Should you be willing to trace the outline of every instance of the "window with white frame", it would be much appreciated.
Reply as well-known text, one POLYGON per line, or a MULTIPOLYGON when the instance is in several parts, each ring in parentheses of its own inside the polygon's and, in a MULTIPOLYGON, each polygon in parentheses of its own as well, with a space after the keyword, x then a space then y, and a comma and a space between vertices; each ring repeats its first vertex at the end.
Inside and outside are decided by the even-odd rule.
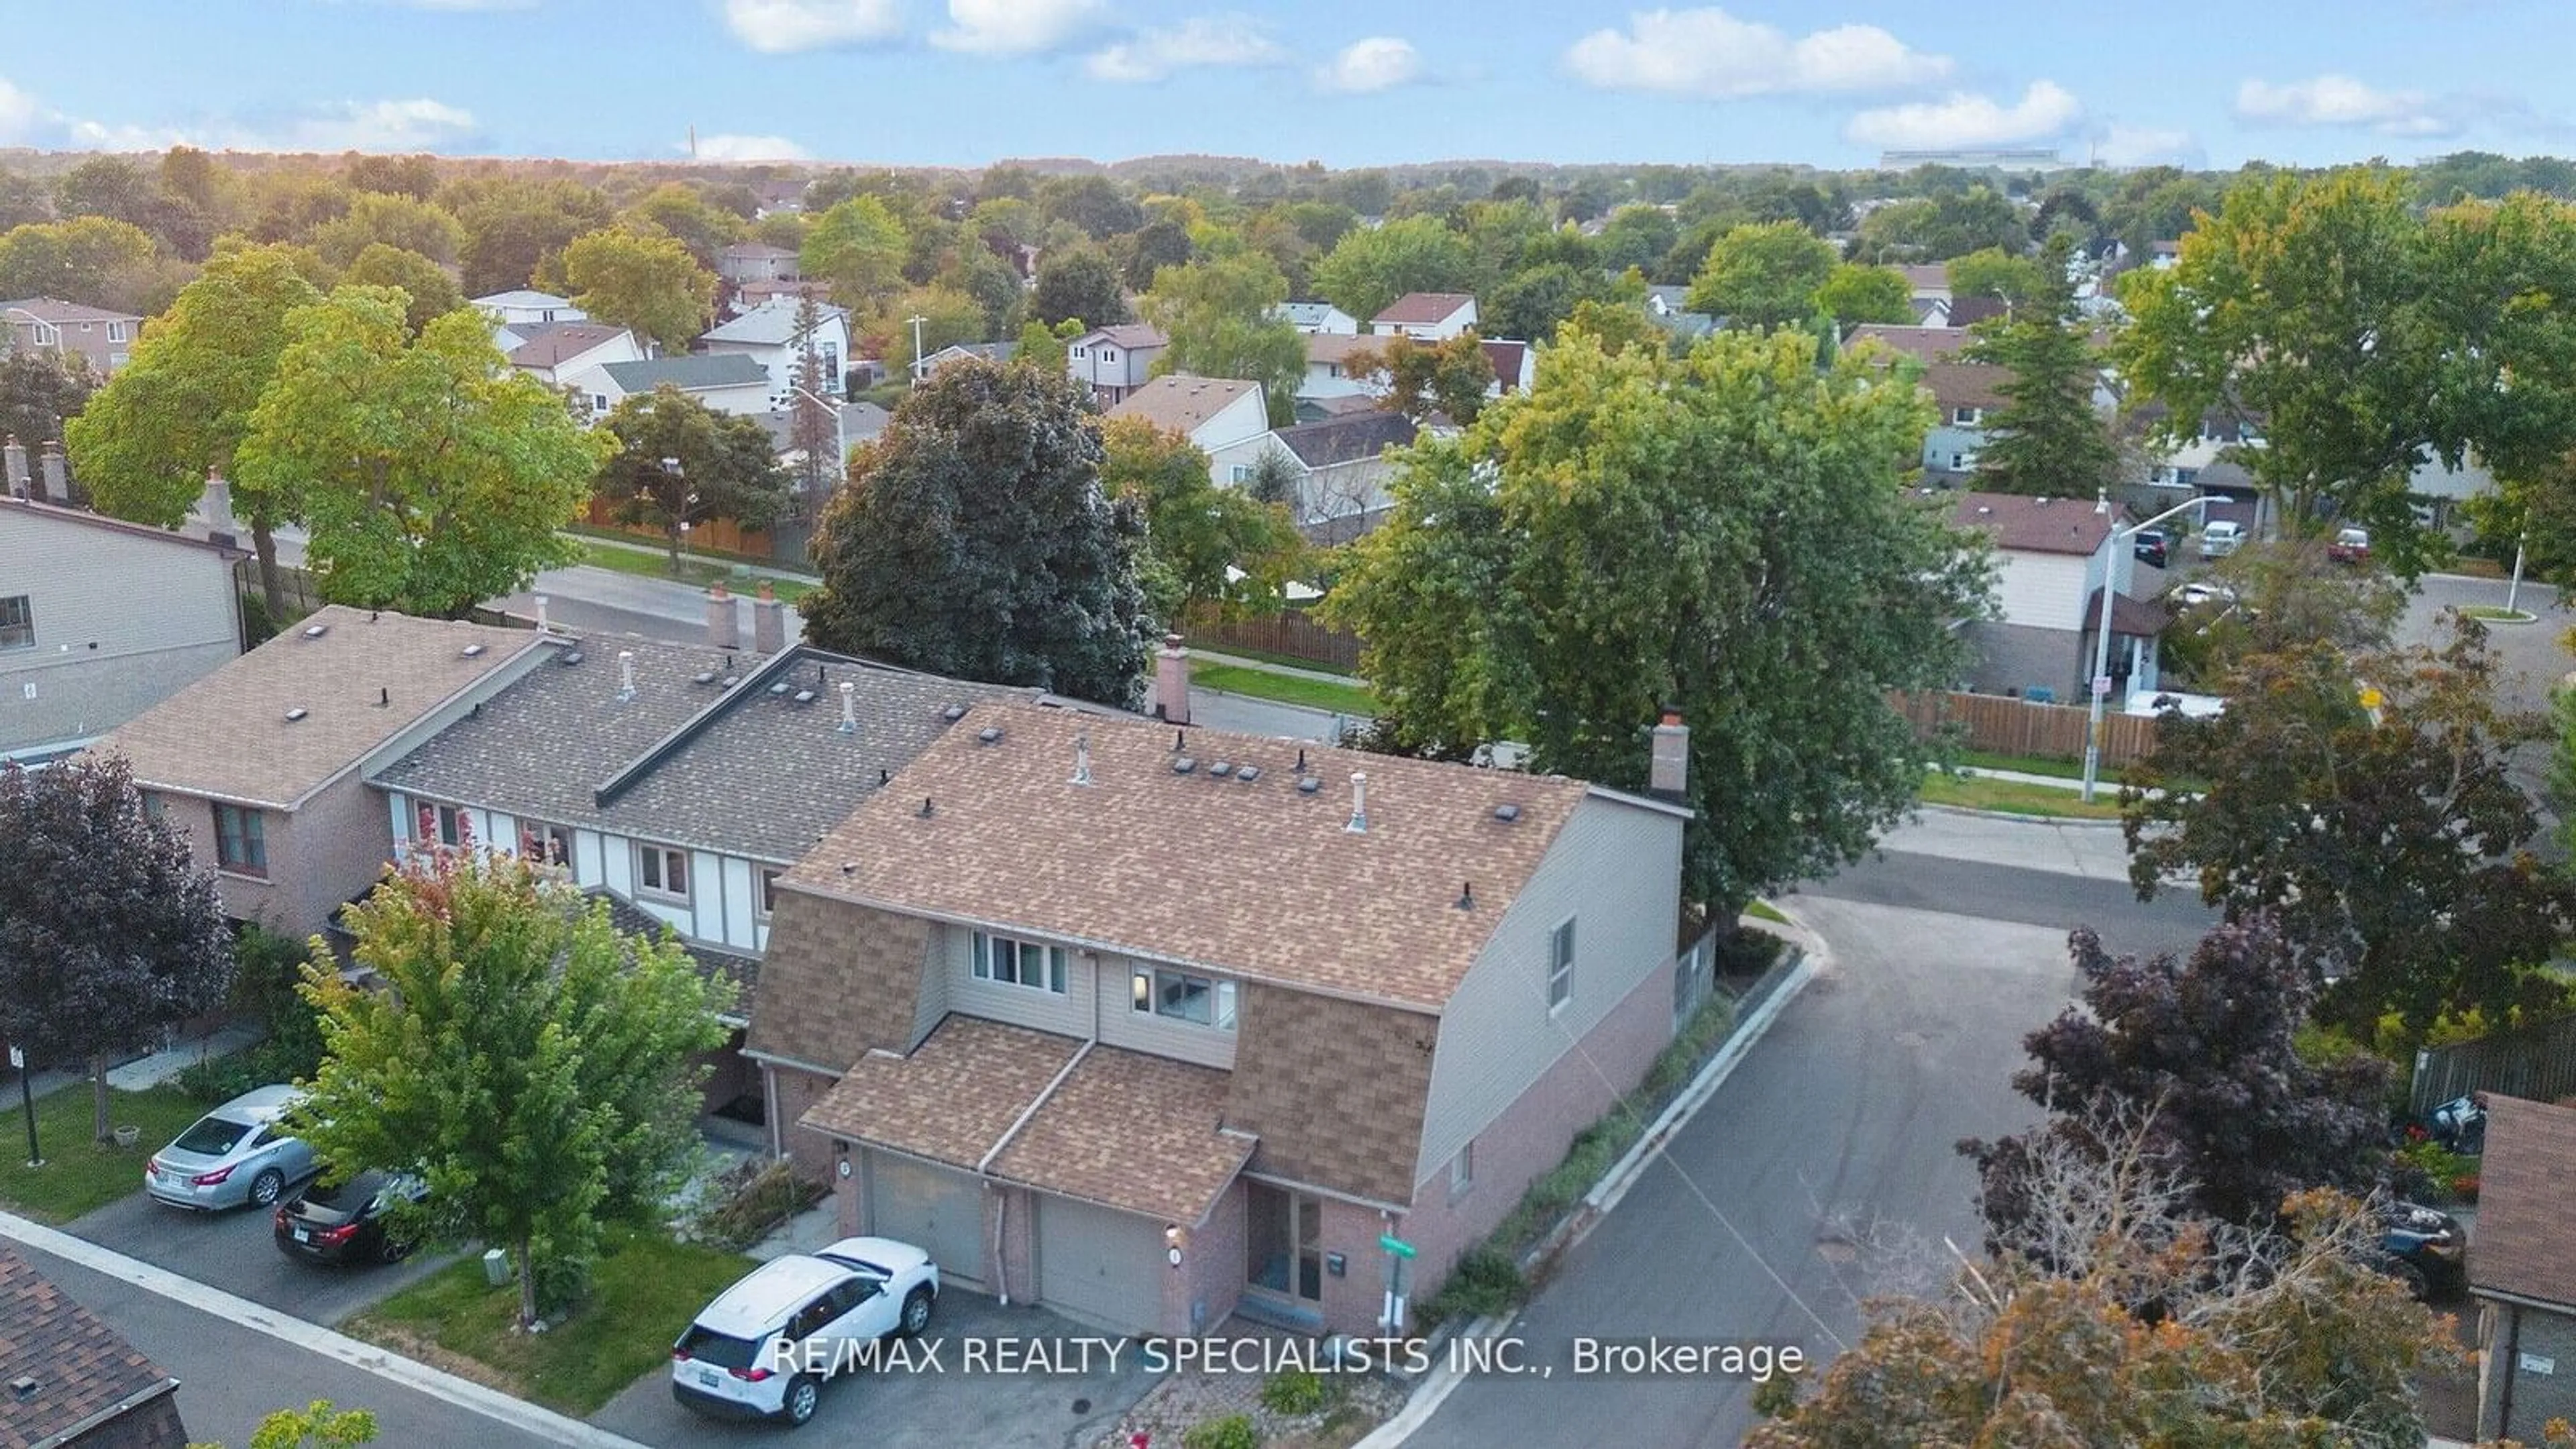
POLYGON ((972 936, 971 973, 975 979, 1020 986, 1059 995, 1068 994, 1068 949, 1061 946, 1049 946, 976 931, 972 936))
POLYGON ((648 844, 637 846, 637 879, 639 892, 672 900, 685 901, 689 895, 687 851, 648 844))
POLYGON ((570 868, 573 851, 573 835, 570 827, 522 821, 520 831, 519 855, 532 864, 563 868, 570 868))
POLYGON ((1548 1009, 1555 1011, 1565 1006, 1572 996, 1575 959, 1576 921, 1569 918, 1554 929, 1551 938, 1547 987, 1548 1009))
POLYGON ((760 919, 766 920, 774 913, 778 882, 785 873, 784 867, 760 867, 758 871, 758 887, 757 914, 760 919))
POLYGON ((1966 426, 1976 425, 1981 419, 1981 409, 1971 406, 1963 406, 1953 409, 1953 420, 1955 425, 1966 426))
POLYGON ((1236 1029, 1238 993, 1237 983, 1168 969, 1141 967, 1134 969, 1130 1000, 1134 1011, 1229 1031, 1236 1029))
POLYGON ((1104 363, 1115 363, 1118 357, 1114 350, 1107 348, 1102 348, 1099 353, 1099 360, 1104 363))
POLYGON ((1247 483, 1251 481, 1255 470, 1250 465, 1235 464, 1230 467, 1230 482, 1238 485, 1247 483))
POLYGON ((31 597, 26 595, 0 597, 0 649, 29 648, 35 644, 32 619, 31 597))
POLYGON ((454 847, 465 843, 470 828, 461 808, 451 805, 424 804, 419 807, 418 836, 422 842, 454 847))
POLYGON ((1449 1197, 1453 1202, 1467 1194, 1474 1184, 1474 1139, 1469 1139, 1451 1160, 1449 1178, 1449 1197))

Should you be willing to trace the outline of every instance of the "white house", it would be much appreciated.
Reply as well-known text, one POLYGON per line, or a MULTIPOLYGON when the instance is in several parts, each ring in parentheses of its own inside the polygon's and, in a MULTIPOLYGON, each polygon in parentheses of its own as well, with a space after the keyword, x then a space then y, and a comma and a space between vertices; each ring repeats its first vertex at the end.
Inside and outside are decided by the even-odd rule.
MULTIPOLYGON (((797 322, 804 303, 798 297, 775 297, 708 331, 698 339, 693 350, 709 356, 737 355, 751 359, 765 371, 772 395, 789 396, 797 380, 806 339, 797 322)), ((847 310, 831 304, 817 304, 813 339, 827 384, 826 394, 841 391, 844 361, 850 356, 850 330, 847 310)))
POLYGON ((1357 335, 1360 330, 1357 320, 1327 301, 1289 301, 1274 306, 1271 310, 1273 316, 1287 321, 1301 333, 1346 336, 1357 335))
POLYGON ((1329 333, 1313 333, 1306 336, 1307 366, 1295 395, 1299 400, 1316 402, 1355 396, 1381 397, 1387 389, 1381 374, 1355 370, 1350 363, 1355 354, 1376 352, 1384 347, 1384 339, 1329 333))
POLYGON ((1404 335, 1419 341, 1443 341, 1475 328, 1478 322, 1476 297, 1467 294, 1416 292, 1397 299, 1371 320, 1371 332, 1380 335, 1404 335))
POLYGON ((1263 457, 1275 455, 1286 464, 1295 480, 1289 504, 1293 519, 1314 538, 1329 543, 1343 542, 1374 525, 1391 504, 1392 465, 1387 459, 1388 450, 1410 446, 1420 434, 1416 425, 1401 413, 1375 409, 1349 413, 1275 430, 1226 449, 1218 461, 1223 471, 1217 482, 1238 488, 1249 484, 1263 457))
POLYGON ((532 333, 506 352, 511 365, 551 387, 563 387, 581 373, 606 364, 645 361, 646 351, 630 330, 596 323, 560 323, 556 324, 525 324, 503 331, 503 336, 532 333))
POLYGON ((2093 651, 2093 635, 2105 581, 2113 591, 2111 675, 2131 692, 2155 690, 2157 682, 2157 638, 2169 621, 2159 603, 2130 597, 2135 557, 2115 531, 2122 520, 2109 506, 2091 498, 2043 498, 1971 491, 1952 494, 1952 525, 1985 533, 1995 549, 1997 617, 1970 622, 1966 631, 1981 652, 1974 687, 1985 692, 2016 691, 2028 697, 2080 700, 2093 651))
POLYGON ((604 416, 629 396, 649 393, 667 383, 719 413, 765 417, 772 409, 773 391, 769 374, 752 357, 731 353, 684 356, 594 365, 567 377, 564 385, 577 390, 595 419, 604 416))
POLYGON ((587 314, 565 297, 524 287, 472 299, 471 304, 491 317, 496 324, 507 326, 522 323, 578 322, 588 320, 587 314))
POLYGON ((1148 382, 1152 364, 1170 340, 1156 328, 1138 322, 1097 328, 1068 341, 1066 359, 1069 375, 1086 385, 1103 406, 1116 406, 1148 382))
POLYGON ((1111 418, 1142 418, 1164 431, 1182 434, 1211 457, 1211 480, 1222 484, 1231 480, 1233 468, 1248 465, 1256 456, 1238 456, 1244 447, 1266 442, 1268 435, 1267 407, 1261 385, 1248 381, 1169 375, 1151 380, 1108 411, 1111 418))
POLYGON ((792 250, 758 242, 740 242, 725 247, 718 255, 717 273, 726 281, 738 286, 748 283, 793 282, 801 279, 799 254, 792 250))

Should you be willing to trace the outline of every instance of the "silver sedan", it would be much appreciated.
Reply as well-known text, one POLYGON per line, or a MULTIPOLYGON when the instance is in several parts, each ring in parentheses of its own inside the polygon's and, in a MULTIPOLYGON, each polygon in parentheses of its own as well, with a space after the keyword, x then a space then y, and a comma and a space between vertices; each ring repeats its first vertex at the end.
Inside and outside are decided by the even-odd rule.
POLYGON ((143 1181, 152 1198, 171 1205, 209 1211, 249 1204, 267 1208, 277 1201, 288 1183, 310 1176, 317 1168, 313 1151, 303 1140, 285 1133, 278 1120, 301 1096, 291 1085, 271 1085, 245 1093, 208 1113, 148 1161, 143 1181))

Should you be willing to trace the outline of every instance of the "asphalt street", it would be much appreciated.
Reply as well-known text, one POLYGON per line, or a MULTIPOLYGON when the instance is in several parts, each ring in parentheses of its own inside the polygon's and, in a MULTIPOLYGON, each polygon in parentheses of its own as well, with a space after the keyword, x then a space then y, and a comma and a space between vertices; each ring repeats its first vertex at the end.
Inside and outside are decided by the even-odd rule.
POLYGON ((332 1325, 427 1275, 451 1258, 418 1255, 400 1264, 330 1267, 290 1258, 274 1245, 270 1212, 248 1208, 217 1214, 202 1214, 164 1206, 139 1191, 68 1224, 65 1231, 85 1240, 311 1322, 332 1325))

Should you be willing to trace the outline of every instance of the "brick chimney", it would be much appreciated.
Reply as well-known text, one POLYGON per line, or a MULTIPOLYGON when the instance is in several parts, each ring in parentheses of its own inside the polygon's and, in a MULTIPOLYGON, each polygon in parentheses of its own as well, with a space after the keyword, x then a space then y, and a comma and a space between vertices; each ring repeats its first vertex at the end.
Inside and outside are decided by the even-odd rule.
POLYGON ((203 522, 210 532, 230 534, 237 530, 230 501, 229 484, 216 469, 209 468, 198 508, 203 522))
POLYGON ((1678 802, 1685 799, 1687 790, 1689 730, 1677 708, 1666 707, 1652 733, 1650 756, 1649 793, 1658 798, 1678 802))
POLYGON ((708 643, 712 648, 730 650, 740 648, 739 602, 732 596, 724 582, 718 581, 710 586, 707 599, 708 643))
POLYGON ((25 446, 13 435, 6 438, 4 445, 0 445, 0 475, 5 475, 5 491, 11 496, 24 497, 30 492, 28 458, 25 446))
POLYGON ((1165 635, 1156 663, 1153 707, 1155 715, 1169 723, 1187 725, 1190 721, 1188 657, 1180 634, 1170 633, 1165 635))
POLYGON ((58 442, 45 442, 41 465, 45 500, 57 504, 68 504, 70 500, 65 461, 58 442))
POLYGON ((783 603, 776 598, 773 585, 765 579, 758 586, 758 595, 753 605, 753 649, 764 655, 774 655, 784 650, 783 603))

